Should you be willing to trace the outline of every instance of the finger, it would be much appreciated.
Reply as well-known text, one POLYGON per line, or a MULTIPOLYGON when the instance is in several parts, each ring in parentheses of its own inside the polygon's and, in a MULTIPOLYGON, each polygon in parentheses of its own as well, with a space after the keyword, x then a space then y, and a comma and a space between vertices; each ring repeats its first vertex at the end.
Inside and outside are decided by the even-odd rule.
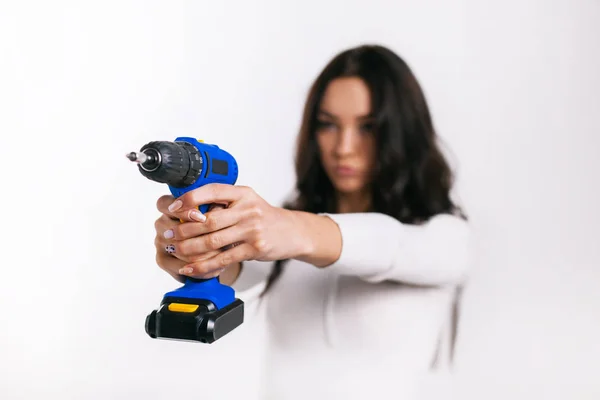
POLYGON ((174 245, 174 253, 179 254, 185 257, 191 257, 217 250, 220 250, 227 246, 237 242, 243 241, 247 231, 242 227, 238 225, 234 225, 225 229, 200 236, 194 237, 181 241, 176 242, 174 245))
MULTIPOLYGON (((177 199, 170 195, 166 195, 159 198, 157 202, 157 207, 160 212, 167 215, 173 219, 182 222, 192 222, 190 221, 202 222, 205 220, 205 216, 197 209, 199 205, 183 211, 177 212, 173 212, 169 210, 169 206, 177 199)), ((209 207, 209 211, 207 213, 213 210, 222 209, 227 207, 227 204, 212 203, 209 207)))
POLYGON ((178 259, 186 263, 192 262, 198 258, 184 256, 184 255, 175 253, 175 241, 171 240, 165 239, 163 235, 157 234, 154 240, 154 245, 157 253, 163 258, 160 259, 178 259))
POLYGON ((198 210, 196 208, 187 210, 183 212, 171 212, 169 209, 169 205, 172 204, 175 199, 174 197, 169 195, 159 197, 156 204, 158 211, 166 215, 171 219, 175 221, 184 222, 189 222, 194 221, 201 222, 205 220, 205 216, 198 210))
POLYGON ((179 218, 180 222, 193 222, 195 221, 200 222, 205 222, 207 217, 213 210, 217 210, 226 208, 227 206, 222 204, 218 204, 214 203, 216 204, 211 204, 205 214, 202 214, 198 208, 189 209, 182 212, 177 212, 171 213, 179 218))
POLYGON ((156 260, 160 267, 171 274, 173 276, 179 275, 179 270, 188 264, 205 260, 213 257, 217 255, 220 251, 216 251, 210 252, 203 254, 190 257, 182 257, 181 255, 177 256, 174 254, 169 253, 169 252, 162 248, 157 248, 157 253, 156 260))
MULTIPOLYGON (((162 213, 167 215, 174 220, 182 222, 202 222, 206 220, 205 216, 197 209, 199 205, 193 207, 189 209, 182 209, 182 211, 175 212, 169 210, 169 206, 176 200, 172 195, 166 195, 159 198, 157 202, 157 209, 162 213)), ((209 207, 208 213, 213 210, 222 209, 227 207, 227 204, 212 203, 209 207)))
POLYGON ((154 226, 157 233, 162 235, 166 230, 172 229, 172 228, 180 225, 180 221, 178 219, 177 221, 165 214, 164 214, 159 217, 159 218, 155 220, 154 226))
POLYGON ((172 258, 176 258, 186 263, 190 263, 212 257, 222 250, 217 250, 204 253, 194 252, 187 254, 182 254, 181 251, 177 251, 178 246, 177 241, 164 239, 163 235, 157 235, 154 242, 156 251, 162 254, 166 257, 172 258))
POLYGON ((191 222, 187 222, 169 228, 163 232, 164 238, 182 241, 187 239, 196 237, 213 232, 219 231, 239 223, 249 211, 241 209, 220 209, 206 214, 206 219, 203 223, 191 222))
POLYGON ((175 221, 166 215, 163 215, 155 221, 154 225, 156 233, 155 240, 155 245, 157 249, 159 248, 164 249, 166 245, 170 244, 174 239, 166 232, 173 232, 175 228, 181 224, 179 221, 175 221))
POLYGON ((168 206, 175 200, 172 196, 162 196, 157 203, 157 207, 159 211, 166 215, 170 218, 175 221, 184 222, 203 222, 206 220, 206 216, 212 211, 226 208, 226 206, 221 204, 212 204, 207 212, 203 214, 196 208, 185 210, 181 212, 172 212, 168 210, 168 206))
POLYGON ((172 213, 168 210, 169 205, 175 201, 175 198, 171 195, 165 195, 160 197, 157 201, 156 206, 159 212, 166 215, 172 219, 179 221, 180 219, 179 217, 172 213))
POLYGON ((230 204, 240 200, 251 192, 250 188, 242 186, 237 186, 226 184, 212 183, 214 184, 208 184, 188 192, 178 198, 168 206, 168 210, 173 213, 175 212, 179 213, 191 210, 205 204, 220 203, 230 204))
POLYGON ((219 274, 222 270, 232 264, 251 259, 254 255, 254 250, 252 246, 246 243, 242 243, 207 259, 188 264, 183 267, 180 273, 187 276, 202 278, 211 276, 215 274, 219 274))

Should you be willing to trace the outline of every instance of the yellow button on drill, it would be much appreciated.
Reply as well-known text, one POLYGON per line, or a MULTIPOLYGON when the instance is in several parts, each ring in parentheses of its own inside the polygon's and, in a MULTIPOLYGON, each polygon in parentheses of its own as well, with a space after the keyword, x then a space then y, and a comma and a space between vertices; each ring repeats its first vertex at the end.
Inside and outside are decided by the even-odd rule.
POLYGON ((199 141, 197 142, 204 143, 204 140, 198 139, 196 140, 199 141))
POLYGON ((178 312, 190 313, 194 312, 198 309, 199 305, 195 304, 173 303, 172 303, 168 305, 168 307, 169 311, 178 312))

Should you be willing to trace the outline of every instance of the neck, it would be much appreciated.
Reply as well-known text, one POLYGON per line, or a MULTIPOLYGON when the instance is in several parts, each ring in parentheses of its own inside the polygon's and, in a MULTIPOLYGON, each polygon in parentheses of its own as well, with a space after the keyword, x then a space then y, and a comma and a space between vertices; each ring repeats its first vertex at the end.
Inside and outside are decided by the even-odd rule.
POLYGON ((370 209, 371 205, 371 197, 369 193, 337 193, 337 207, 338 213, 355 213, 366 212, 370 209))

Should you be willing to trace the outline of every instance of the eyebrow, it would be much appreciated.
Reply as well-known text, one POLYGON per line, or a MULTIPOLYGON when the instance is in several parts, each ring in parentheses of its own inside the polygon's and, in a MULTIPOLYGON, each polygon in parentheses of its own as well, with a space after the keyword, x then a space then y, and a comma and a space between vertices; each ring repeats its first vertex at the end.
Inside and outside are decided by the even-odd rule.
MULTIPOLYGON (((322 115, 331 119, 335 120, 339 119, 336 116, 324 110, 320 109, 318 110, 318 114, 322 114, 322 115)), ((358 119, 365 120, 369 120, 374 118, 374 115, 370 114, 369 114, 362 116, 358 117, 358 119)))

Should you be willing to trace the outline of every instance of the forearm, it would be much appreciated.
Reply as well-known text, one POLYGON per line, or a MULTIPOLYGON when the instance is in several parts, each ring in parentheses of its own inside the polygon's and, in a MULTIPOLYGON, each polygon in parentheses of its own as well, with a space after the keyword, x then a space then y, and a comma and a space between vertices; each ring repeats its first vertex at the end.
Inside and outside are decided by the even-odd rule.
MULTIPOLYGON (((327 216, 317 215, 311 213, 285 210, 289 217, 291 231, 290 238, 293 242, 293 253, 291 258, 311 264, 317 267, 325 267, 335 262, 341 253, 342 245, 342 238, 338 225, 327 216)), ((242 263, 234 263, 225 268, 219 277, 220 282, 228 286, 232 286, 241 274, 242 263)))
POLYGON ((324 216, 305 217, 305 226, 314 227, 307 230, 306 238, 320 238, 320 242, 312 242, 311 252, 304 258, 310 262, 315 260, 337 274, 358 276, 369 282, 394 281, 423 285, 436 285, 455 284, 463 280, 469 266, 470 250, 470 236, 468 226, 462 219, 448 215, 436 215, 427 222, 420 226, 403 224, 391 217, 376 213, 362 213, 358 214, 332 214, 328 217, 324 216), (329 221, 333 222, 336 226, 331 226, 329 221))
MULTIPOLYGON (((328 217, 305 212, 281 209, 280 217, 286 221, 285 233, 289 238, 290 247, 285 257, 294 259, 311 264, 317 267, 325 267, 332 264, 339 258, 342 248, 342 237, 338 225, 328 217)), ((234 285, 240 276, 244 267, 241 263, 234 263, 225 268, 220 275, 220 282, 229 286, 234 285)))
POLYGON ((297 211, 290 211, 292 217, 293 229, 291 234, 297 242, 298 249, 292 258, 311 264, 317 267, 325 267, 333 263, 339 258, 342 248, 342 238, 341 233, 337 224, 327 216, 297 211))

